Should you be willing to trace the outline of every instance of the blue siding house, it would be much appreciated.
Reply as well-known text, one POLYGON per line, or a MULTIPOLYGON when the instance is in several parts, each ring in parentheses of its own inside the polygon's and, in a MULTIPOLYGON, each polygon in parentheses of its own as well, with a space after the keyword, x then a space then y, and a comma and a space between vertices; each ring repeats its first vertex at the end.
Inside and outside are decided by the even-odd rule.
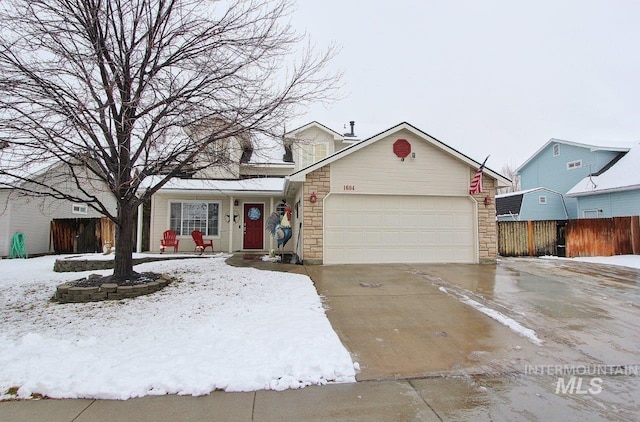
POLYGON ((634 144, 624 156, 602 171, 586 176, 567 192, 567 197, 576 201, 578 218, 598 218, 640 215, 640 145, 634 144))
MULTIPOLYGON (((544 188, 563 195, 568 218, 579 218, 578 201, 577 196, 566 196, 565 194, 590 175, 603 173, 610 168, 629 151, 630 147, 621 147, 603 146, 579 143, 552 138, 517 169, 523 191, 539 188, 544 188)), ((529 213, 540 214, 534 210, 528 210, 529 202, 525 201, 521 210, 522 215, 529 213)), ((536 206, 535 202, 532 206, 536 206)))
POLYGON ((541 187, 532 189, 498 195, 496 195, 496 212, 498 221, 523 221, 546 220, 566 220, 568 217, 563 195, 557 192, 544 188, 541 187))

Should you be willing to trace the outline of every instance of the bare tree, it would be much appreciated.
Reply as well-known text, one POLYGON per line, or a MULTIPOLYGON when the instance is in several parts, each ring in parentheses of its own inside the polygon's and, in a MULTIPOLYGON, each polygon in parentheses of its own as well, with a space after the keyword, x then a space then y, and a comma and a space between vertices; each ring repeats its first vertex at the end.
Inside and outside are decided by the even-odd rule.
POLYGON ((331 101, 336 97, 340 75, 328 69, 336 50, 331 47, 317 55, 309 45, 295 54, 304 37, 298 36, 288 22, 292 7, 288 0, 231 0, 219 2, 196 0, 18 0, 0 3, 0 17, 3 27, 0 37, 0 146, 1 186, 22 190, 31 195, 43 195, 87 204, 116 223, 115 277, 133 276, 132 243, 135 209, 163 186, 171 178, 186 171, 222 163, 201 160, 202 153, 213 144, 229 139, 246 139, 254 131, 276 136, 287 120, 312 102, 331 101), (49 178, 34 177, 38 168, 58 162, 67 169, 81 194, 71 195, 49 178), (117 213, 110 212, 95 190, 99 183, 87 183, 81 175, 87 168, 93 180, 104 183, 117 202, 117 213), (140 183, 153 175, 153 183, 146 187, 140 183))
POLYGON ((504 164, 501 169, 500 173, 506 177, 511 180, 511 185, 503 188, 498 189, 497 193, 500 194, 515 192, 520 190, 520 179, 518 174, 511 164, 504 164))

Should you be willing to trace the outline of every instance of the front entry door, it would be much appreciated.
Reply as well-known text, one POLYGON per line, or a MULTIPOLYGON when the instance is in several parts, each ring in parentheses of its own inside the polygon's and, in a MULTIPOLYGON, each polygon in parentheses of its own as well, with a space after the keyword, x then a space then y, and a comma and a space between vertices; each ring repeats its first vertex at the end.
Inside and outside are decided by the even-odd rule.
POLYGON ((246 249, 263 249, 263 241, 265 229, 264 226, 264 204, 258 204, 244 203, 244 225, 243 248, 246 249))

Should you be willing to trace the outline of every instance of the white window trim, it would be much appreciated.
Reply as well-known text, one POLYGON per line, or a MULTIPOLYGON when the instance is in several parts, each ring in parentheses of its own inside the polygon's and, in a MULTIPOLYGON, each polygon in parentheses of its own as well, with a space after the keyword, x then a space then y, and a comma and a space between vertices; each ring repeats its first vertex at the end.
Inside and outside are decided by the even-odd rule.
POLYGON ((583 167, 582 166, 582 160, 576 160, 568 162, 567 163, 567 170, 571 170, 579 168, 583 167))
POLYGON ((542 205, 546 205, 548 204, 547 200, 547 196, 545 195, 541 195, 540 194, 538 203, 542 205))
POLYGON ((88 213, 88 206, 85 204, 72 204, 72 211, 71 209, 72 214, 76 214, 87 215, 88 213))
POLYGON ((312 163, 307 163, 307 166, 312 165, 325 158, 330 155, 329 150, 329 142, 314 142, 312 143, 301 143, 298 149, 298 161, 300 164, 300 168, 304 168, 305 166, 304 160, 305 152, 304 148, 313 148, 313 158, 312 163), (316 155, 315 147, 319 145, 325 146, 325 156, 319 159, 316 155))
MULTIPOLYGON (((221 238, 222 226, 222 220, 221 222, 223 216, 222 211, 222 200, 206 200, 169 200, 167 206, 168 207, 167 214, 167 223, 166 227, 171 228, 171 205, 175 203, 181 203, 179 204, 188 203, 218 203, 218 235, 209 235, 203 232, 203 236, 210 238, 219 239, 221 238)), ((178 234, 178 238, 191 238, 191 233, 183 235, 178 234)))
POLYGON ((583 219, 584 218, 599 218, 601 215, 601 210, 597 209, 584 209, 582 212, 583 219), (597 215, 594 217, 587 217, 586 213, 594 213, 597 215))
POLYGON ((553 156, 555 157, 560 155, 560 145, 558 144, 554 144, 552 148, 553 156))

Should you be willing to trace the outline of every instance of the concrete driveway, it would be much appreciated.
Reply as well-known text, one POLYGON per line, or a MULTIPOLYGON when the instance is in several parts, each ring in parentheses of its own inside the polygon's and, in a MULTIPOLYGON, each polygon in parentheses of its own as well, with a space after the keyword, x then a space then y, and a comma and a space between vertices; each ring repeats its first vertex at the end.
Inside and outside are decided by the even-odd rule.
POLYGON ((477 286, 489 286, 495 278, 496 266, 435 265, 351 265, 306 267, 319 293, 325 297, 328 310, 327 314, 334 328, 361 368, 357 380, 403 379, 439 375, 455 375, 510 371, 523 357, 535 355, 537 347, 524 337, 460 301, 457 295, 452 295, 453 285, 443 280, 464 280, 477 286))
POLYGON ((325 297, 328 318, 361 369, 357 380, 407 380, 440 417, 447 420, 573 420, 578 417, 594 420, 638 420, 640 411, 640 272, 632 269, 545 259, 505 259, 494 265, 355 265, 306 267, 319 293, 325 297))

